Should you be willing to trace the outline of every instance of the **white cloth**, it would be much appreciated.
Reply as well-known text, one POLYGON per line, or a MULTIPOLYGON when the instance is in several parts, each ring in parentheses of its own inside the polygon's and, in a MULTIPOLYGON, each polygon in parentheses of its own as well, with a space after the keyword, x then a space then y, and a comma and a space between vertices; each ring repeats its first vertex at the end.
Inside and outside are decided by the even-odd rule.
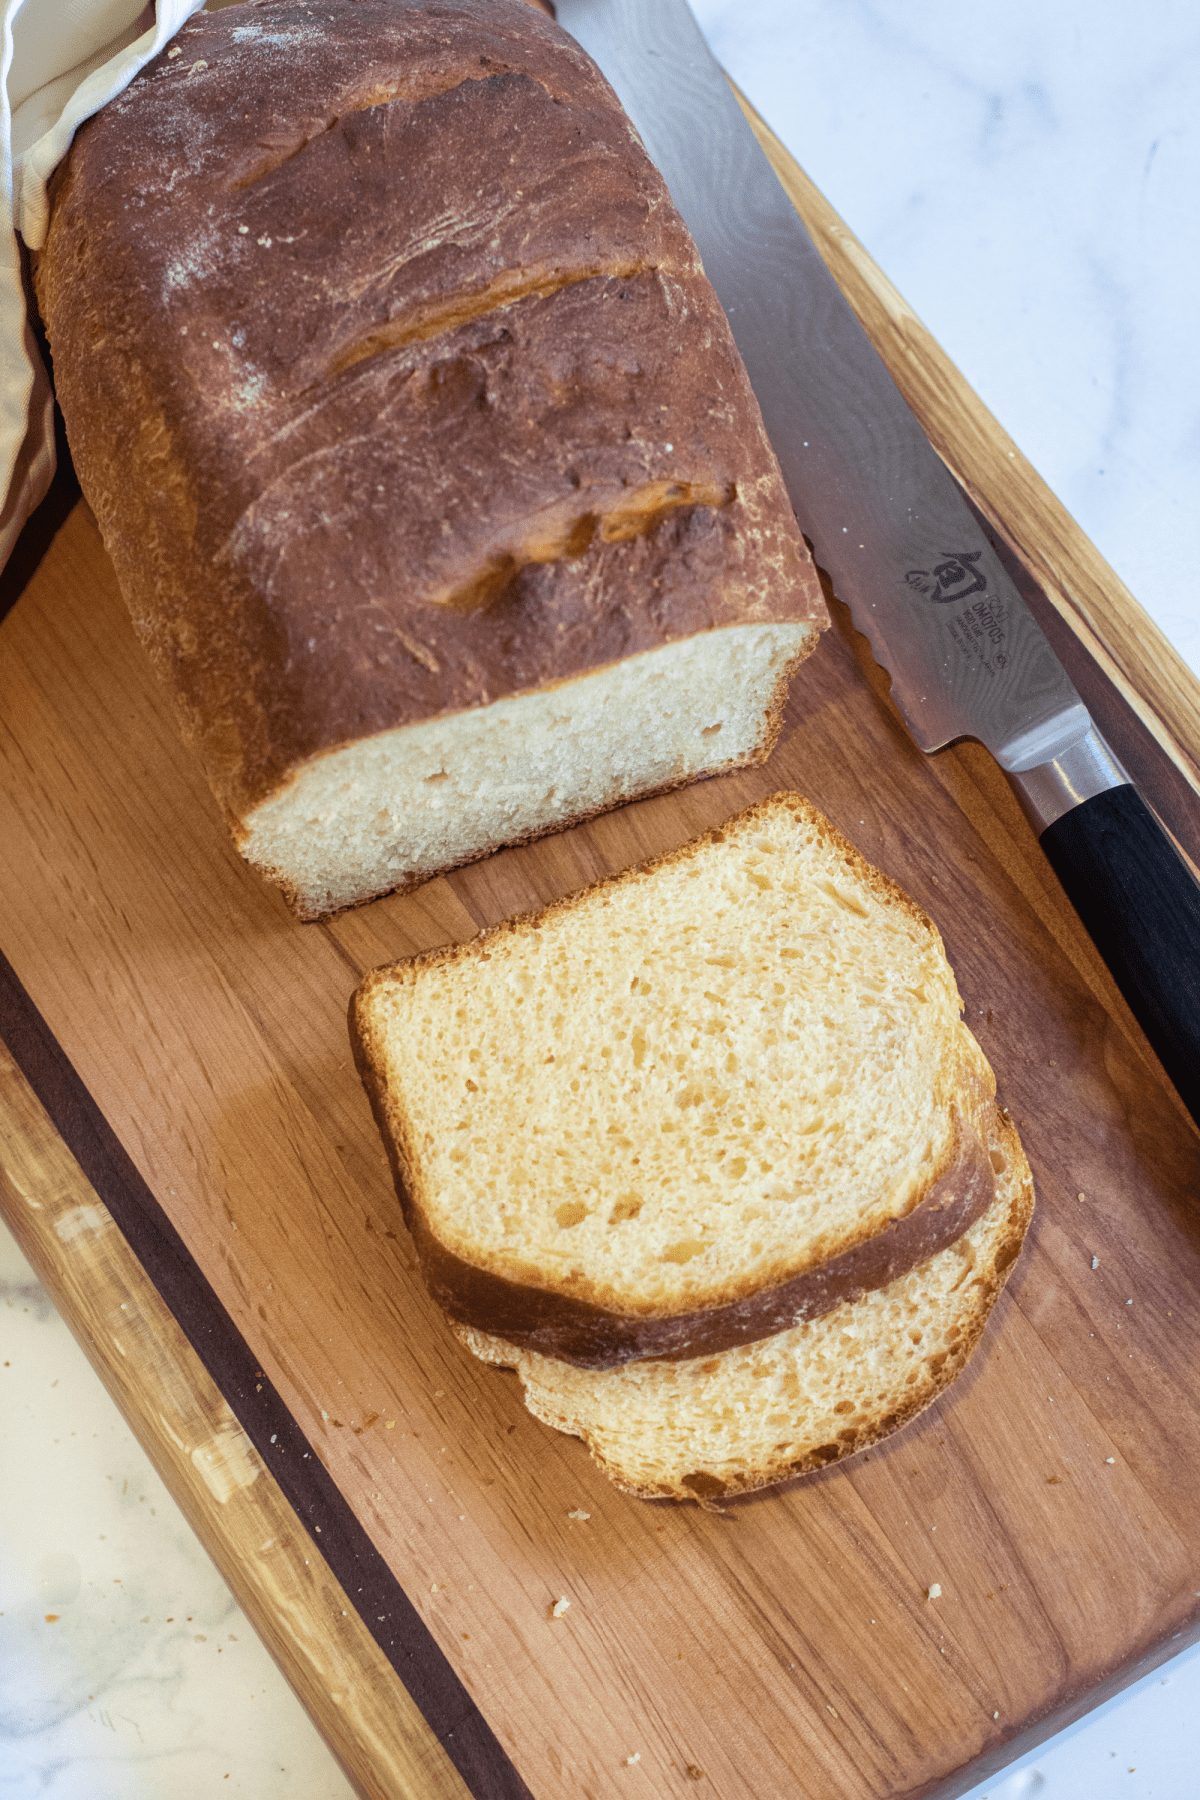
POLYGON ((0 161, 7 203, 0 255, 0 495, 0 567, 5 562, 26 519, 46 493, 54 472, 52 395, 28 322, 17 232, 32 250, 42 246, 48 221, 47 182, 67 150, 79 125, 125 88, 146 62, 160 51, 205 0, 157 0, 157 6, 136 0, 0 0, 3 6, 0 45, 0 161))

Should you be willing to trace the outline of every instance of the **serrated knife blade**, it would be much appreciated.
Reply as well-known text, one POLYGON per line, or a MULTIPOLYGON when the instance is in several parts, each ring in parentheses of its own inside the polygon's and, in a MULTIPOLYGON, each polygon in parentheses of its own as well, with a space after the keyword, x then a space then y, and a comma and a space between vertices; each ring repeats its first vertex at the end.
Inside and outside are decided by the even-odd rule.
POLYGON ((622 101, 688 226, 731 324, 797 513, 817 556, 892 681, 892 697, 920 749, 930 753, 966 736, 981 741, 1009 775, 1056 871, 1188 1107, 1200 1123, 1200 889, 1120 767, 948 471, 939 459, 826 266, 771 168, 685 0, 557 0, 557 20, 597 62, 622 101))
POLYGON ((1006 769, 1021 769, 1045 762, 1085 737, 1090 721, 1076 691, 829 272, 772 171, 685 0, 558 0, 557 17, 606 72, 692 232, 731 325, 799 517, 836 589, 892 678, 892 696, 919 747, 931 752, 966 734, 981 739, 1006 769))

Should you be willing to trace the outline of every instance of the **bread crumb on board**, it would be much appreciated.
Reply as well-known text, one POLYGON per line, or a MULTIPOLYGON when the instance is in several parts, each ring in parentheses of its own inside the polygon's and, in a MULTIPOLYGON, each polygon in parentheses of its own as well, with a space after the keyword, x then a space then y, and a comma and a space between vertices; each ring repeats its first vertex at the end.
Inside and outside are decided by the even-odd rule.
POLYGON ((579 1509, 574 1509, 568 1513, 568 1517, 573 1520, 585 1521, 590 1520, 591 1514, 585 1510, 579 1509))
POLYGON ((931 1601, 940 1598, 942 1593, 940 1584, 934 1583, 927 1589, 927 1599, 931 1601))
POLYGON ((634 1753, 626 1757, 626 1766, 632 1766, 640 1762, 641 1758, 640 1753, 634 1753))
POLYGON ((550 1610, 551 1616, 556 1619, 562 1617, 569 1608, 571 1603, 567 1597, 562 1597, 554 1602, 550 1610))

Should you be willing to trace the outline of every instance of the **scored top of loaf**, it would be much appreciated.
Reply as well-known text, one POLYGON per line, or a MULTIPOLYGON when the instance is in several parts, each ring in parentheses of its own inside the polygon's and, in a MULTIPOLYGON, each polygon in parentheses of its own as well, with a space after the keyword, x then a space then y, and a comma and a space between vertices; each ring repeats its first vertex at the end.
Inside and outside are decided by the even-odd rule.
POLYGON ((173 46, 81 130, 54 187, 52 224, 36 275, 72 448, 133 614, 234 819, 273 791, 299 761, 370 733, 519 693, 719 625, 785 619, 826 623, 824 603, 726 322, 668 194, 606 82, 570 38, 523 1, 254 0, 186 23, 173 46))
POLYGON ((352 1034, 430 1287, 455 1319, 599 1367, 619 1341, 629 1354, 695 1354, 695 1344, 751 1340, 902 1272, 966 1229, 995 1191, 984 1145, 995 1081, 965 1026, 953 975, 934 924, 803 799, 785 793, 751 808, 703 839, 470 941, 377 971, 361 984, 352 1007, 352 1034), (725 1308, 729 1330, 696 1339, 694 1314, 725 1308), (681 1322, 682 1329, 623 1333, 622 1321, 681 1322))

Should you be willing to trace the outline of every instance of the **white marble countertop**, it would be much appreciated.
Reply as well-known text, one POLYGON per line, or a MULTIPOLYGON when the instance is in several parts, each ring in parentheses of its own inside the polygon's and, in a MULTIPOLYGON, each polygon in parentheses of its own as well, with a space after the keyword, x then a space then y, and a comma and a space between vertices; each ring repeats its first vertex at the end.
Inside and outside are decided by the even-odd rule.
MULTIPOLYGON (((892 0, 697 0, 696 11, 718 55, 1177 648, 1200 674, 1200 606, 1189 554, 1200 507, 1200 400, 1194 339, 1200 276, 1200 38, 1191 0, 1148 0, 1136 9, 1112 0, 926 0, 920 9, 892 0)), ((209 1800, 219 1793, 277 1800, 344 1800, 351 1790, 153 1472, 6 1231, 0 1238, 0 1800, 209 1800)), ((1200 1648, 1184 1654, 969 1796, 969 1800, 1044 1794, 1048 1800, 1183 1800, 1196 1792, 1194 1720, 1200 1710, 1200 1648)))

